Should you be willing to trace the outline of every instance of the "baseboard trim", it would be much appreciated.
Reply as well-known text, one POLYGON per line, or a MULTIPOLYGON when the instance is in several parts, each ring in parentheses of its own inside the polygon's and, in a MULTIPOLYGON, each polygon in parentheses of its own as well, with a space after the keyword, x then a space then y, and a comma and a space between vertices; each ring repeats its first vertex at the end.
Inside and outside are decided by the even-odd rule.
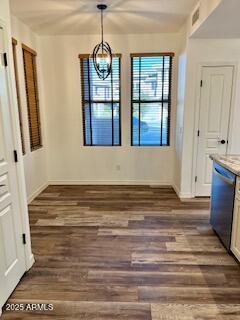
POLYGON ((178 187, 177 188, 176 184, 172 184, 172 186, 175 192, 180 199, 179 194, 180 196, 180 191, 178 187))
POLYGON ((190 193, 184 193, 180 192, 179 188, 174 184, 172 186, 174 190, 180 199, 182 201, 189 199, 191 199, 195 197, 190 193))
POLYGON ((44 184, 35 191, 29 196, 27 200, 29 205, 43 190, 48 187, 49 183, 48 182, 44 184))
POLYGON ((172 182, 168 181, 164 181, 144 180, 137 180, 139 181, 131 180, 50 180, 48 185, 144 185, 161 186, 172 187, 172 182))
POLYGON ((190 193, 181 193, 181 191, 178 195, 178 196, 180 199, 182 201, 190 199, 193 199, 195 197, 190 193))
POLYGON ((26 271, 27 271, 32 267, 35 262, 34 256, 35 255, 31 254, 27 262, 27 266, 25 267, 27 267, 26 271))
POLYGON ((190 193, 181 193, 178 187, 170 181, 166 181, 144 180, 137 180, 139 181, 133 180, 51 180, 47 183, 46 183, 37 189, 33 194, 28 197, 28 204, 34 200, 42 191, 50 185, 124 185, 146 185, 160 187, 172 187, 176 193, 178 197, 182 200, 187 199, 191 199, 195 197, 190 193))

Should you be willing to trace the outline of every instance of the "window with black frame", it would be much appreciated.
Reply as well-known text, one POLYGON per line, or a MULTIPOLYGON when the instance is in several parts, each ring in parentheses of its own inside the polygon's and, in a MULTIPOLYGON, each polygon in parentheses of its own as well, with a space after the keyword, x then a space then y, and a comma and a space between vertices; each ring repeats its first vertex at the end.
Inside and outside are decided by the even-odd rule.
POLYGON ((170 124, 171 102, 172 65, 174 54, 172 53, 156 54, 132 54, 131 57, 131 94, 132 98, 131 135, 131 142, 132 146, 169 146, 170 142, 170 124))
POLYGON ((104 80, 100 79, 97 74, 94 67, 92 58, 88 55, 79 55, 81 68, 82 101, 83 119, 83 124, 84 146, 121 146, 121 114, 120 110, 121 106, 120 99, 121 95, 120 90, 120 65, 121 55, 115 53, 112 60, 112 73, 104 80))

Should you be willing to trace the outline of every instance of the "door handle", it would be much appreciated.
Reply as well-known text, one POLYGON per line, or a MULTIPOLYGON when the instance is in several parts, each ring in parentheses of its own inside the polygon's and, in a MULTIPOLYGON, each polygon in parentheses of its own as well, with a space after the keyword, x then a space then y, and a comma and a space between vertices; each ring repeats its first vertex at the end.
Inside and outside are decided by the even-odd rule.
POLYGON ((219 143, 224 145, 226 142, 223 138, 222 140, 218 140, 218 144, 219 143))

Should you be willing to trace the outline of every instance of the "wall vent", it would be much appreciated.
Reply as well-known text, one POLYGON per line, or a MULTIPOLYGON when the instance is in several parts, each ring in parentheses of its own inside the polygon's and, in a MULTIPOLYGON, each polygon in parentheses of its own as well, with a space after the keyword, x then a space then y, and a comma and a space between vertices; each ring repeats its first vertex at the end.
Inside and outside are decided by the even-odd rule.
POLYGON ((200 9, 199 6, 193 14, 192 19, 192 25, 193 27, 198 20, 199 20, 200 16, 200 9))

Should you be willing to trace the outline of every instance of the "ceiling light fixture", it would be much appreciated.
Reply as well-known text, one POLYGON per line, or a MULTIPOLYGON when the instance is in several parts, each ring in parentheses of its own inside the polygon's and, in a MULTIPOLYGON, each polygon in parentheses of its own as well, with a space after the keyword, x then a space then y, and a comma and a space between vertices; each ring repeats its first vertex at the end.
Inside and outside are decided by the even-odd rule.
POLYGON ((103 40, 103 11, 107 9, 107 5, 103 4, 98 4, 97 7, 101 12, 101 31, 102 41, 96 45, 94 49, 92 54, 94 67, 96 71, 99 78, 103 80, 104 80, 110 75, 112 68, 112 52, 111 48, 109 44, 103 40))

